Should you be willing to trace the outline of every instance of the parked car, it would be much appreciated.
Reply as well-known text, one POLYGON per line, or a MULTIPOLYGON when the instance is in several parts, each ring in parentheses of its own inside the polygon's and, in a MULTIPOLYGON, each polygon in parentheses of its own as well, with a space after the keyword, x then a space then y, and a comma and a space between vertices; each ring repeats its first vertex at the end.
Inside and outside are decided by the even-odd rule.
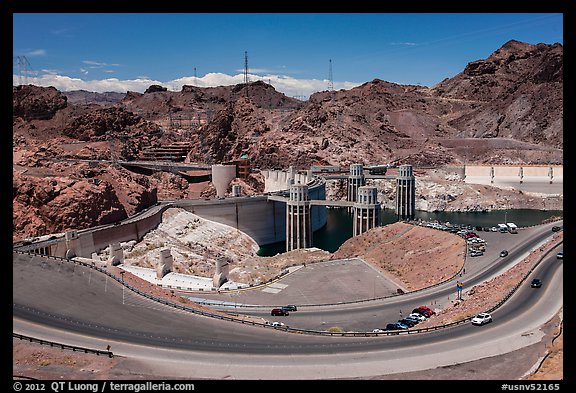
POLYGON ((425 306, 421 306, 411 311, 414 313, 419 313, 425 316, 426 317, 430 317, 430 316, 435 314, 435 312, 429 308, 425 306))
POLYGON ((470 252, 470 256, 474 257, 478 256, 482 256, 484 253, 481 251, 472 249, 470 252))
POLYGON ((420 323, 420 319, 413 317, 409 315, 405 317, 404 320, 410 321, 415 325, 419 323, 420 323))
POLYGON ((474 325, 483 325, 492 322, 492 318, 490 314, 486 313, 481 313, 477 315, 471 320, 471 323, 474 325))
POLYGON ((500 252, 500 257, 504 257, 508 256, 508 251, 506 250, 504 250, 500 252))
POLYGON ((407 316, 416 319, 417 319, 421 322, 426 320, 426 317, 423 315, 419 313, 412 313, 407 316))
POLYGON ((542 286, 542 282, 541 279, 536 278, 532 280, 531 285, 532 288, 540 288, 542 286))
POLYGON ((397 322, 388 324, 387 323, 386 330, 402 330, 407 329, 407 327, 397 322))
POLYGON ((289 314, 289 312, 288 311, 281 308, 275 308, 271 310, 271 315, 274 316, 288 316, 289 314))
POLYGON ((558 253, 557 254, 557 259, 563 259, 563 251, 558 253))
POLYGON ((414 321, 406 318, 404 318, 397 321, 402 324, 407 326, 409 328, 414 326, 418 323, 414 321))
POLYGON ((494 226, 492 226, 491 228, 490 226, 490 231, 493 232, 498 232, 498 228, 494 226))
POLYGON ((286 305, 288 306, 284 306, 281 308, 287 311, 297 311, 297 307, 294 305, 286 305))
POLYGON ((371 332, 376 333, 380 333, 385 332, 385 330, 377 328, 376 328, 371 332))
POLYGON ((558 226, 553 226, 552 229, 553 232, 556 232, 561 230, 562 229, 558 226))
POLYGON ((271 326, 274 327, 284 327, 285 325, 284 323, 278 322, 272 322, 271 326))
POLYGON ((398 321, 394 323, 402 329, 407 329, 410 327, 399 320, 398 321))

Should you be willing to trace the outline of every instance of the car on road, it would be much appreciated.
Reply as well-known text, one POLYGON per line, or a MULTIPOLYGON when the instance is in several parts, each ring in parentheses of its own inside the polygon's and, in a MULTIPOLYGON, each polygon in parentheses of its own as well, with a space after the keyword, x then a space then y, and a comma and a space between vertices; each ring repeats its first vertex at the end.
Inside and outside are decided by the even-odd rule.
POLYGON ((558 253, 557 254, 557 259, 563 259, 563 251, 558 253))
POLYGON ((284 306, 281 308, 287 311, 297 311, 297 309, 296 305, 286 305, 288 306, 284 306))
POLYGON ((481 313, 472 318, 471 323, 474 325, 483 325, 492 322, 492 318, 490 314, 486 313, 481 313))
POLYGON ((531 285, 532 288, 540 288, 542 286, 542 282, 541 279, 536 278, 532 280, 531 285))
POLYGON ((288 316, 289 314, 289 312, 288 311, 281 308, 275 308, 271 310, 271 315, 274 316, 288 316))
POLYGON ((426 320, 426 317, 423 315, 419 313, 410 313, 408 317, 419 320, 421 322, 426 320))
POLYGON ((506 250, 504 250, 500 252, 500 257, 504 257, 508 256, 508 251, 506 250))
POLYGON ((385 330, 377 328, 376 328, 371 331, 374 333, 381 333, 385 332, 385 330))
POLYGON ((561 230, 562 229, 558 226, 553 226, 552 229, 553 232, 556 232, 561 230))

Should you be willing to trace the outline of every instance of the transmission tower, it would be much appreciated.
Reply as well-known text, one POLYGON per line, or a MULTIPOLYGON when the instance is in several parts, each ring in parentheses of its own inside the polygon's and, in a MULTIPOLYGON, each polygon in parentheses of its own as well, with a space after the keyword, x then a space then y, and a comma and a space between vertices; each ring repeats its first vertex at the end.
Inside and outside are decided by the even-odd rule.
POLYGON ((245 51, 245 56, 244 73, 244 83, 247 84, 248 84, 248 60, 247 51, 245 51))
POLYGON ((24 84, 28 85, 28 66, 30 66, 30 64, 26 56, 17 56, 18 71, 19 79, 19 84, 22 85, 22 74, 24 74, 24 80, 25 80, 24 84), (22 72, 22 67, 24 70, 24 72, 22 72))
POLYGON ((329 72, 328 85, 328 89, 331 93, 332 92, 334 88, 333 87, 333 81, 332 66, 332 62, 330 58, 329 63, 329 72))

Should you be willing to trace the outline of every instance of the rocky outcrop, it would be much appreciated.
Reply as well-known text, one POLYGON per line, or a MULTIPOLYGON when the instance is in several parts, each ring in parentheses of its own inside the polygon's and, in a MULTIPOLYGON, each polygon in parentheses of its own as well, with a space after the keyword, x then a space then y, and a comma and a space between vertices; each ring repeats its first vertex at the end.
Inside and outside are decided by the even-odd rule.
POLYGON ((489 138, 502 137, 554 148, 563 148, 563 129, 562 125, 563 113, 563 47, 559 44, 549 45, 543 44, 533 45, 511 40, 484 60, 480 60, 469 63, 463 72, 450 79, 443 81, 432 90, 434 96, 476 102, 469 110, 454 114, 448 124, 452 128, 462 130, 462 135, 477 138, 489 138))
POLYGON ((145 90, 144 94, 158 92, 163 92, 167 91, 167 88, 159 85, 151 85, 145 90))
POLYGON ((86 163, 63 168, 58 172, 42 174, 38 172, 24 173, 13 171, 13 239, 31 236, 37 236, 49 233, 57 233, 72 229, 82 229, 99 225, 113 223, 129 216, 157 202, 157 189, 146 176, 133 174, 123 169, 90 168, 86 163))
POLYGON ((45 120, 52 119, 58 110, 61 110, 67 106, 67 98, 53 87, 44 88, 32 85, 21 85, 13 88, 13 116, 21 118, 25 120, 31 120, 36 119, 45 120))

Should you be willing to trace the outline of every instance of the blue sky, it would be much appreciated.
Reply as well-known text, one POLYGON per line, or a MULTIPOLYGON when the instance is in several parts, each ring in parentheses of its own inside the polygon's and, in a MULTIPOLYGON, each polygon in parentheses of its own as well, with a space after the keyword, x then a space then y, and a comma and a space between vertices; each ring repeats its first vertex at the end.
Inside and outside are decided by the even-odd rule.
POLYGON ((144 91, 150 84, 160 84, 178 92, 182 85, 214 86, 242 83, 245 57, 247 51, 250 82, 261 78, 286 95, 306 98, 313 92, 327 89, 331 63, 334 89, 348 89, 376 78, 395 83, 431 86, 462 71, 468 62, 486 58, 506 42, 513 39, 533 44, 563 42, 563 13, 245 13, 173 13, 14 13, 13 18, 13 84, 26 82, 45 86, 52 85, 62 91, 81 89, 92 91, 144 91))

